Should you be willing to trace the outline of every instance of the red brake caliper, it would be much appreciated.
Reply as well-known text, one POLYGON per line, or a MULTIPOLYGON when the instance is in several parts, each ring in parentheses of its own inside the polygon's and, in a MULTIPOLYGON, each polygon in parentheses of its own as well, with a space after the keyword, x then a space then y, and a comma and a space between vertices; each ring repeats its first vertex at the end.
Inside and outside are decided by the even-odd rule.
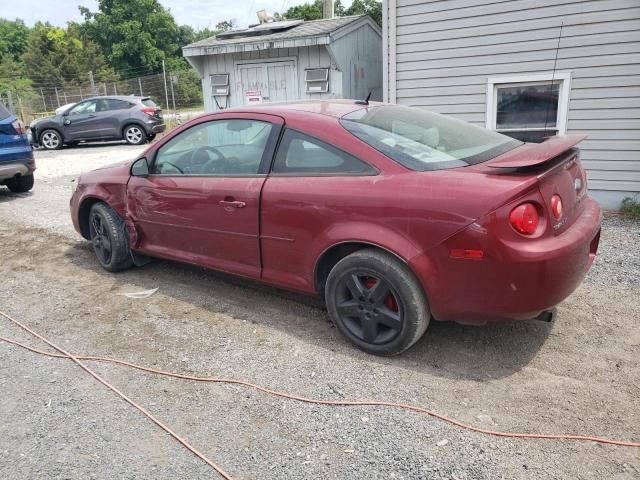
MULTIPOLYGON (((384 303, 391 311, 396 312, 398 311, 398 307, 397 302, 395 298, 392 294, 389 294, 384 303)), ((378 280, 372 277, 366 277, 364 280, 364 284, 367 289, 371 289, 377 282, 378 280)))

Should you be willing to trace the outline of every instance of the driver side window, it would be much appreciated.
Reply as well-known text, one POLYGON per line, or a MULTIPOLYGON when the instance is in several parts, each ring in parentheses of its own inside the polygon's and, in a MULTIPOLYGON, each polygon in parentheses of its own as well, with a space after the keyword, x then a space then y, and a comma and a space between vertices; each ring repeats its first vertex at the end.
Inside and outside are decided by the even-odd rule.
POLYGON ((80 103, 69 110, 69 115, 75 115, 87 113, 94 113, 96 110, 96 101, 89 101, 80 103))
POLYGON ((194 126, 177 135, 158 150, 151 173, 155 174, 176 176, 183 175, 253 175, 257 174, 273 125, 267 122, 244 119, 230 119, 205 122, 194 126))

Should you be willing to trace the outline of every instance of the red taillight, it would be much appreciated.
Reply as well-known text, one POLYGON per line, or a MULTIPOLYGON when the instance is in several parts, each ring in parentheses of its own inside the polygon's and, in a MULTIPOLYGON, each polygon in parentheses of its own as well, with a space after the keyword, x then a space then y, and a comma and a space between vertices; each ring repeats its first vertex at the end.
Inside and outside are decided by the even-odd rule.
POLYGON ((536 207, 530 203, 524 203, 513 209, 509 217, 510 222, 513 228, 520 233, 526 235, 532 235, 536 230, 539 223, 539 216, 536 207))
POLYGON ((25 133, 25 126, 18 120, 16 120, 11 123, 12 126, 15 130, 17 134, 21 134, 25 133))
POLYGON ((157 110, 156 108, 148 107, 144 107, 140 110, 150 116, 156 115, 155 114, 157 110))
POLYGON ((562 214, 562 201, 560 196, 558 195, 554 195, 551 199, 551 207, 552 213, 555 219, 558 220, 561 218, 562 214))

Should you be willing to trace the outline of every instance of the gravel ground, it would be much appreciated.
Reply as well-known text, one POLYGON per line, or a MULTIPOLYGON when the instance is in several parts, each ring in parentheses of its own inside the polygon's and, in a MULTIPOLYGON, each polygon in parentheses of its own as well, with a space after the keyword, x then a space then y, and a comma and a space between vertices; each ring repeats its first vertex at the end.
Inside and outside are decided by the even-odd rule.
MULTIPOLYGON (((73 232, 68 215, 69 181, 80 172, 138 155, 142 148, 115 144, 37 153, 37 182, 32 194, 16 195, 0 189, 1 308, 72 352, 116 357, 149 366, 203 376, 228 376, 301 395, 326 399, 378 399, 417 404, 481 427, 511 431, 580 433, 639 440, 640 410, 640 226, 609 215, 605 220, 598 260, 583 285, 560 306, 556 323, 517 322, 480 328, 434 323, 421 341, 403 356, 388 359, 369 356, 349 346, 329 323, 325 311, 312 300, 200 269, 159 260, 141 268, 114 275, 99 269, 88 245, 73 232), (120 294, 158 287, 158 293, 146 299, 131 299, 120 294)), ((631 479, 640 477, 640 450, 589 443, 504 439, 467 432, 425 416, 388 408, 315 406, 280 399, 238 386, 204 384, 156 376, 112 365, 92 363, 93 368, 169 425, 236 479, 310 478, 397 479, 539 479, 584 478, 631 479)), ((152 423, 69 361, 42 357, 0 342, 0 479, 114 479, 168 479, 217 478, 215 473, 152 423)), ((1 318, 0 335, 47 348, 1 318)))

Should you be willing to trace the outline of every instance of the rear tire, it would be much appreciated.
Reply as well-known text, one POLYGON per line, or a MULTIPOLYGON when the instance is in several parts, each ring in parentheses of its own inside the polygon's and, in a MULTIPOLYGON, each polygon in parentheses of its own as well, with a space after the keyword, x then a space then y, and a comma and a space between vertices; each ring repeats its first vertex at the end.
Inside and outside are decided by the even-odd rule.
POLYGON ((131 257, 128 242, 127 232, 123 221, 112 208, 103 203, 96 203, 91 208, 89 215, 89 226, 90 238, 97 258, 101 266, 107 270, 113 272, 120 271, 131 267, 133 263, 131 257))
POLYGON ((49 150, 57 150, 63 147, 63 139, 61 134, 57 130, 51 129, 46 129, 40 134, 39 143, 44 149, 49 150))
POLYGON ((140 145, 146 142, 147 136, 143 128, 138 125, 129 125, 124 128, 123 133, 124 138, 127 143, 131 145, 140 145))
POLYGON ((34 184, 34 177, 31 173, 31 175, 27 175, 19 176, 7 180, 6 184, 10 191, 16 193, 23 193, 27 192, 33 188, 34 184))
POLYGON ((425 295, 420 284, 408 267, 391 254, 375 249, 365 249, 357 251, 341 260, 333 267, 327 279, 325 297, 328 311, 332 320, 339 330, 357 347, 371 354, 386 356, 398 355, 410 347, 425 333, 430 320, 430 312, 425 295))

